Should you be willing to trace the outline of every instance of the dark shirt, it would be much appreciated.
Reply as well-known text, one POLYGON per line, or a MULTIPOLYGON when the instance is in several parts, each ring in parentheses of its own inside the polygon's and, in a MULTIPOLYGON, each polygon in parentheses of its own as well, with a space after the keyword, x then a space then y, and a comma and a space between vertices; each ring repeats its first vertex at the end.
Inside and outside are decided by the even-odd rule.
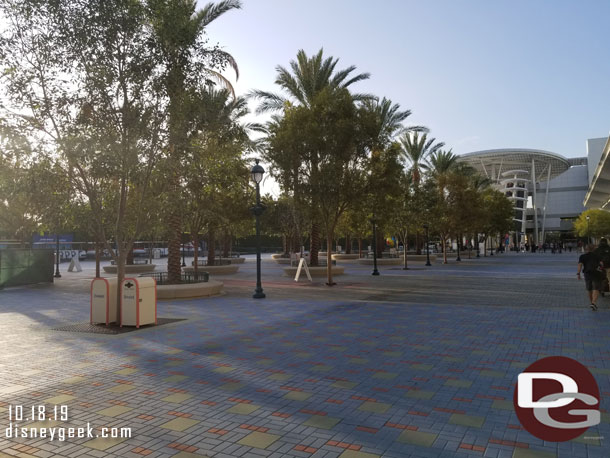
POLYGON ((588 252, 590 253, 582 254, 579 258, 579 263, 583 265, 583 272, 586 274, 592 274, 596 275, 602 273, 598 269, 601 259, 596 252, 588 252))
POLYGON ((608 245, 600 245, 594 252, 600 259, 604 264, 605 269, 606 268, 610 268, 610 246, 608 245))

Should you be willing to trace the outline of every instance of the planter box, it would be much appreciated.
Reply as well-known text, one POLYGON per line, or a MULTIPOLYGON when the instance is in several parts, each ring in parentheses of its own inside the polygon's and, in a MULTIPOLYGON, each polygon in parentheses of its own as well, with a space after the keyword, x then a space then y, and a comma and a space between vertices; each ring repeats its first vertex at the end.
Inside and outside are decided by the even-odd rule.
MULTIPOLYGON (((125 274, 151 272, 155 270, 156 266, 155 264, 138 264, 134 265, 125 265, 125 274)), ((117 274, 117 266, 113 265, 108 266, 103 266, 104 272, 113 274, 117 274)))
MULTIPOLYGON (((233 274, 238 272, 240 266, 233 264, 228 265, 214 266, 200 266, 197 271, 203 271, 207 272, 211 275, 216 275, 233 274)), ((183 272, 194 272, 194 267, 183 267, 183 272)))
MULTIPOLYGON (((309 266, 309 270, 312 277, 326 277, 327 273, 327 267, 315 267, 309 266)), ((287 267, 283 269, 286 276, 294 278, 296 274, 297 267, 287 267)), ((336 266, 332 266, 332 272, 333 276, 340 275, 344 275, 344 267, 336 266)), ((301 274, 301 278, 307 278, 306 273, 302 270, 301 274)))
POLYGON ((224 258, 226 257, 221 257, 220 260, 223 261, 230 261, 232 265, 233 264, 242 264, 245 262, 246 258, 242 257, 232 257, 224 258))
MULTIPOLYGON (((426 262, 426 256, 425 254, 421 255, 412 254, 407 254, 407 261, 408 263, 412 261, 415 262, 426 262)), ((436 259, 436 255, 434 255, 430 254, 430 262, 434 262, 436 259)), ((401 256, 401 259, 404 263, 404 257, 401 256)))
POLYGON ((223 283, 221 282, 211 280, 207 282, 175 285, 161 285, 157 286, 157 299, 163 299, 190 298, 214 296, 220 294, 223 288, 223 283))
MULTIPOLYGON (((404 262, 402 258, 377 258, 377 266, 390 265, 402 265, 404 262)), ((374 266, 374 260, 371 256, 371 258, 361 258, 357 260, 358 264, 374 266)))
POLYGON ((359 254, 357 253, 355 253, 350 254, 332 254, 332 259, 335 260, 355 260, 359 259, 359 254))

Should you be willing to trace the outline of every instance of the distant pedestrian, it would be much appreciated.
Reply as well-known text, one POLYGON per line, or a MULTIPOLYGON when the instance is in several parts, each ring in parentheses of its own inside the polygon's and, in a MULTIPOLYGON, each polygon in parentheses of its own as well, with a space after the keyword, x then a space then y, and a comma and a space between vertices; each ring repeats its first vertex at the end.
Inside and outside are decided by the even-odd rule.
POLYGON ((543 253, 546 253, 546 250, 548 246, 547 247, 547 243, 543 243, 542 248, 543 246, 543 253))
POLYGON ((597 311, 598 308, 596 304, 599 294, 603 277, 603 269, 600 258, 594 250, 594 246, 591 244, 586 246, 586 253, 580 256, 579 258, 577 270, 577 277, 579 281, 581 278, 581 272, 584 272, 585 285, 590 302, 590 306, 593 311, 597 311))

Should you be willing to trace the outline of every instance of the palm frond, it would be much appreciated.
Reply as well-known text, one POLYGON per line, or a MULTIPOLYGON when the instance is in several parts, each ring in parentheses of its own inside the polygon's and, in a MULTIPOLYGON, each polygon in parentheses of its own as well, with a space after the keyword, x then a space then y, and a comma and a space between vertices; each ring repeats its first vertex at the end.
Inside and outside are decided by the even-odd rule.
POLYGON ((248 99, 259 99, 260 103, 256 110, 259 114, 271 111, 277 111, 282 110, 285 104, 289 101, 280 95, 272 93, 267 91, 257 90, 251 90, 246 97, 248 99))
POLYGON ((239 78, 239 70, 238 65, 233 56, 229 53, 225 51, 221 50, 217 50, 216 53, 233 69, 235 73, 236 79, 237 81, 239 78))
POLYGON ((223 0, 215 4, 211 2, 204 6, 197 14, 197 19, 200 29, 207 27, 212 22, 225 13, 233 9, 241 9, 242 4, 240 0, 223 0))
POLYGON ((235 97, 235 92, 232 83, 225 77, 217 71, 210 69, 206 69, 206 71, 211 77, 211 82, 218 84, 222 87, 229 90, 234 99, 235 97))

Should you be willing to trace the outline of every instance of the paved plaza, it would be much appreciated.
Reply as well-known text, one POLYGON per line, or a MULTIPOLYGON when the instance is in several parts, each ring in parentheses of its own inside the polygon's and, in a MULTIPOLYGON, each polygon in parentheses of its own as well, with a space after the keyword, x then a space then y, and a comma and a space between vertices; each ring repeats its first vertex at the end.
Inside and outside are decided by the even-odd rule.
POLYGON ((263 261, 266 300, 253 300, 255 262, 249 258, 238 274, 222 277, 226 293, 220 297, 159 302, 159 317, 182 320, 118 335, 59 331, 54 328, 89 321, 88 278, 92 277, 92 263, 85 263, 85 271, 77 274, 65 273, 56 284, 0 290, 0 456, 71 457, 262 457, 369 458, 380 457, 610 457, 610 415, 606 413, 610 391, 610 298, 601 298, 597 314, 588 308, 583 283, 575 280, 577 254, 508 254, 433 265, 427 269, 423 263, 412 263, 408 272, 397 266, 382 266, 380 277, 371 277, 371 268, 345 261, 346 275, 336 278, 338 285, 330 289, 320 281, 294 283, 270 258, 263 261), (540 441, 522 429, 512 406, 513 388, 520 370, 548 354, 576 358, 593 372, 601 390, 602 423, 577 440, 557 444, 540 441), (96 434, 104 427, 132 427, 132 438, 74 438, 61 441, 44 438, 6 438, 9 405, 22 405, 26 415, 32 406, 47 405, 48 418, 53 405, 68 405, 69 417, 34 422, 36 426, 93 427, 96 434))

